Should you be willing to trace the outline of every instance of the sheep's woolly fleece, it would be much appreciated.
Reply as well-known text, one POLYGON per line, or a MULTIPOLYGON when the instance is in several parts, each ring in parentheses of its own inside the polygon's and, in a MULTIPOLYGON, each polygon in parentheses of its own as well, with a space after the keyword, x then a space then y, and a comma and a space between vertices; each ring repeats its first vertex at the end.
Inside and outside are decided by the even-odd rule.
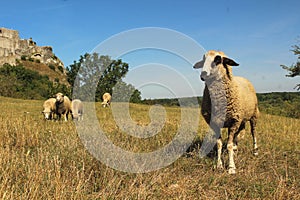
POLYGON ((55 95, 56 99, 56 113, 58 117, 59 120, 61 117, 61 115, 63 115, 66 122, 68 119, 68 115, 70 111, 71 113, 71 102, 69 98, 61 93, 58 93, 55 95))
POLYGON ((201 79, 205 81, 205 86, 202 104, 202 114, 206 121, 211 127, 219 138, 217 141, 218 147, 218 160, 217 167, 222 168, 221 153, 222 144, 220 136, 220 128, 228 128, 228 140, 227 147, 229 154, 229 173, 235 173, 235 165, 233 159, 233 139, 237 146, 237 143, 238 134, 245 131, 245 122, 250 121, 253 140, 253 145, 255 156, 257 153, 257 149, 255 132, 256 132, 255 128, 257 119, 259 114, 257 98, 254 87, 252 85, 248 80, 242 77, 237 77, 232 75, 232 66, 239 66, 233 60, 228 58, 223 52, 217 51, 209 51, 204 56, 202 60, 194 65, 194 68, 202 68, 201 79))
POLYGON ((53 119, 53 115, 56 111, 56 104, 55 106, 56 99, 54 98, 50 98, 46 100, 43 104, 43 108, 44 108, 42 113, 44 114, 44 118, 47 120, 49 120, 53 119))

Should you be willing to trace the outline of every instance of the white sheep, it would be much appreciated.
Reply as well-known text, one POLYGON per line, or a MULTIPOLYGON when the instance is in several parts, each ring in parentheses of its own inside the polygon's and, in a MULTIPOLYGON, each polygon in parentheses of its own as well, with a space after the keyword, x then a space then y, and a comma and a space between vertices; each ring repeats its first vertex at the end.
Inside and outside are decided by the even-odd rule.
POLYGON ((202 115, 215 133, 217 137, 217 145, 218 153, 217 168, 223 168, 221 157, 222 145, 220 130, 220 128, 228 128, 228 137, 227 148, 229 156, 229 162, 228 171, 230 175, 236 173, 236 169, 234 161, 234 151, 237 146, 239 133, 243 133, 245 130, 245 122, 250 121, 252 137, 253 137, 253 151, 254 155, 258 155, 258 150, 256 138, 256 125, 259 112, 258 107, 258 103, 255 90, 251 83, 246 78, 233 76, 231 66, 239 66, 236 62, 226 56, 223 52, 217 51, 209 51, 204 55, 202 60, 194 65, 194 68, 202 68, 201 76, 201 80, 205 81, 205 86, 202 104, 202 115))
POLYGON ((61 93, 57 93, 55 96, 56 101, 55 105, 56 103, 56 114, 58 118, 59 121, 61 119, 61 115, 63 115, 66 122, 68 119, 68 115, 71 110, 71 103, 69 98, 61 93))
POLYGON ((81 100, 77 99, 73 99, 75 100, 72 100, 71 105, 71 111, 73 120, 79 120, 77 121, 83 120, 83 102, 82 104, 81 100))
POLYGON ((110 106, 111 101, 111 97, 110 93, 104 93, 102 97, 103 100, 102 105, 103 107, 110 106))
POLYGON ((49 120, 50 120, 54 119, 54 115, 56 111, 56 107, 55 102, 56 104, 56 99, 54 98, 50 98, 46 100, 43 104, 43 110, 42 112, 44 116, 44 119, 49 120))

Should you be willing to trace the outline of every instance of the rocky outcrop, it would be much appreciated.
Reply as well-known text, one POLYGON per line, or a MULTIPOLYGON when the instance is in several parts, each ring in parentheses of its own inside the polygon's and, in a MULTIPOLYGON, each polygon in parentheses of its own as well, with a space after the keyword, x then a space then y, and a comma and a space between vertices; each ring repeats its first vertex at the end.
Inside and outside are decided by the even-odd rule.
POLYGON ((62 66, 64 70, 64 65, 62 61, 54 54, 51 46, 37 46, 35 42, 31 39, 20 39, 18 31, 4 28, 0 28, 0 66, 6 63, 11 65, 15 65, 18 60, 31 60, 42 63, 48 65, 62 66))

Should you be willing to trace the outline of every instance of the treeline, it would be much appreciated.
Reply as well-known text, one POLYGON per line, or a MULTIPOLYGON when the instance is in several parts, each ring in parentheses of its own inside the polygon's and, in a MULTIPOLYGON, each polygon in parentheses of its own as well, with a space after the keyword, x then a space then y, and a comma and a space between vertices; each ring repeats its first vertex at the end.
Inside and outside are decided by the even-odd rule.
MULTIPOLYGON (((295 118, 300 118, 300 92, 275 92, 271 93, 259 93, 257 94, 259 105, 260 112, 268 113, 269 114, 295 118)), ((176 99, 178 98, 168 99, 144 99, 142 102, 143 104, 152 105, 158 104, 166 106, 197 106, 201 105, 202 97, 195 97, 191 98, 182 98, 176 99)))
POLYGON ((300 92, 275 92, 271 93, 261 93, 257 94, 258 99, 259 103, 259 108, 261 112, 263 112, 274 115, 278 115, 283 116, 295 118, 300 118, 300 92))
POLYGON ((157 104, 165 106, 175 106, 192 107, 198 107, 200 104, 201 106, 202 98, 200 97, 186 97, 182 98, 174 98, 156 99, 145 99, 141 101, 142 104, 153 105, 157 104))

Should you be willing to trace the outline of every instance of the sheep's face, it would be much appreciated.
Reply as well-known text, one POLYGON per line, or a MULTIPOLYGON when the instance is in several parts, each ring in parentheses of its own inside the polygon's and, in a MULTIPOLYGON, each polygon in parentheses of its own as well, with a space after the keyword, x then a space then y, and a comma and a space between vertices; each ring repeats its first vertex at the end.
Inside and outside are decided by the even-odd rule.
POLYGON ((77 111, 76 113, 72 113, 72 116, 74 120, 79 120, 77 119, 81 116, 80 115, 77 111))
POLYGON ((51 120, 52 114, 51 116, 52 112, 50 110, 46 109, 42 112, 44 116, 45 121, 46 120, 51 120))
POLYGON ((55 96, 57 102, 63 102, 64 100, 64 95, 61 93, 57 93, 55 96))
POLYGON ((234 61, 226 57, 226 56, 223 52, 217 51, 208 51, 203 57, 203 59, 195 64, 194 67, 195 69, 202 68, 202 71, 200 76, 203 81, 214 78, 214 79, 223 75, 225 70, 227 75, 229 70, 229 66, 238 66, 238 64, 234 61))
POLYGON ((102 107, 104 107, 108 106, 108 101, 105 99, 102 103, 102 107))

